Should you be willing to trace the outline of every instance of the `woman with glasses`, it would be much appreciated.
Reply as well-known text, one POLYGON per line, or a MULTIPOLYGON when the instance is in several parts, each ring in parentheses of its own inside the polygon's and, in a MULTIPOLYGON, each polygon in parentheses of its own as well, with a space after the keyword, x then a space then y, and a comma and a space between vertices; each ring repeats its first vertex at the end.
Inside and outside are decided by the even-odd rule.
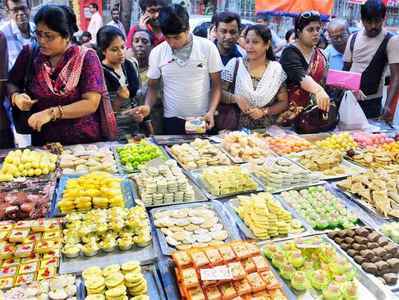
MULTIPOLYGON (((237 58, 231 59, 222 72, 223 90, 222 103, 229 104, 235 104, 239 109, 239 114, 237 128, 246 128, 253 129, 269 127, 275 122, 277 116, 288 108, 288 95, 284 83, 286 75, 281 66, 275 59, 271 43, 272 38, 271 31, 263 25, 253 25, 248 27, 245 36, 245 49, 247 53, 246 58, 237 58)), ((219 130, 226 129, 237 129, 235 128, 218 128, 219 130)))
POLYGON ((280 58, 280 62, 287 75, 286 81, 290 102, 290 108, 286 115, 281 117, 285 120, 280 120, 282 123, 294 121, 297 115, 306 107, 310 104, 311 97, 314 97, 319 108, 324 111, 328 111, 330 99, 323 87, 327 71, 327 62, 325 56, 317 46, 320 40, 320 34, 322 29, 321 24, 320 13, 313 11, 309 11, 301 14, 295 19, 295 28, 296 41, 285 48, 280 58))
POLYGON ((98 31, 97 38, 98 55, 102 61, 106 85, 111 98, 113 109, 116 114, 118 129, 118 140, 123 141, 128 140, 139 133, 139 127, 138 120, 132 112, 132 108, 137 105, 135 98, 137 92, 139 88, 139 81, 138 66, 133 64, 131 61, 126 59, 125 48, 125 38, 122 32, 118 28, 108 25, 103 27, 98 31))
POLYGON ((101 133, 98 109, 102 94, 105 90, 101 64, 94 50, 85 47, 81 47, 71 44, 71 38, 78 29, 76 22, 76 17, 71 9, 65 6, 45 5, 37 13, 34 19, 38 44, 36 47, 24 47, 17 59, 16 63, 9 75, 8 91, 13 107, 17 107, 20 111, 32 113, 27 122, 33 132, 31 141, 35 145, 40 145, 51 142, 61 142, 65 144, 87 143, 101 141, 101 133), (26 82, 25 72, 30 61, 32 64, 30 81, 26 82))

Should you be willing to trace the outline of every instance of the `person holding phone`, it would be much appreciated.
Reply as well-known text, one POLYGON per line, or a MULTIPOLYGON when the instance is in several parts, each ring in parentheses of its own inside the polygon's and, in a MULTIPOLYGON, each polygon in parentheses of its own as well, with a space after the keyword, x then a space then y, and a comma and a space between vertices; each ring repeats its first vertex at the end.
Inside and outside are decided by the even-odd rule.
POLYGON ((164 115, 163 122, 164 134, 186 134, 186 120, 193 118, 205 120, 208 131, 214 127, 214 116, 222 94, 220 73, 223 66, 218 50, 215 44, 207 39, 195 36, 190 33, 188 13, 185 8, 179 5, 172 5, 161 9, 159 19, 161 29, 167 40, 154 48, 150 54, 148 76, 148 90, 146 96, 145 104, 134 109, 137 114, 143 119, 149 115, 157 100, 157 86, 162 79, 163 93, 164 115))
POLYGON ((139 3, 140 8, 144 13, 140 18, 139 24, 134 25, 130 30, 128 34, 126 43, 128 48, 131 48, 133 37, 136 32, 140 29, 148 30, 152 35, 153 43, 154 47, 163 42, 165 38, 161 30, 158 18, 159 18, 160 9, 166 5, 164 0, 140 0, 139 3))

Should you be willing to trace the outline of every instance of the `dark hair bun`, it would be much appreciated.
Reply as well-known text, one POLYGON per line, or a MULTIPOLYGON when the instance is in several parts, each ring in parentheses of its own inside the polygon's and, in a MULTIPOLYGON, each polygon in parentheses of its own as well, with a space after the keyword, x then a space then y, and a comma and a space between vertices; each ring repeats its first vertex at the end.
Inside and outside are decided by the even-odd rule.
POLYGON ((79 28, 77 24, 77 19, 76 15, 72 9, 72 8, 69 7, 64 5, 61 5, 62 8, 66 13, 69 25, 70 31, 71 36, 75 33, 79 31, 79 28))

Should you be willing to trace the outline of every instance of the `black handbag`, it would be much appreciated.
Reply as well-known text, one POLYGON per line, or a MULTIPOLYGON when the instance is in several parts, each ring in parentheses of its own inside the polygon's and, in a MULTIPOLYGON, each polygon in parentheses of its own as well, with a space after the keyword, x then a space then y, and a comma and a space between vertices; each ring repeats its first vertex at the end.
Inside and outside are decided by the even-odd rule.
MULTIPOLYGON (((13 120, 16 132, 20 134, 32 134, 33 132, 32 128, 28 125, 28 120, 32 114, 32 111, 22 111, 16 106, 12 106, 12 112, 13 120)), ((29 94, 28 88, 33 78, 33 62, 39 51, 39 45, 35 42, 28 47, 29 53, 29 57, 25 71, 22 89, 24 93, 29 94)))
POLYGON ((306 107, 298 116, 295 123, 295 132, 302 134, 308 134, 313 133, 326 132, 332 130, 336 127, 339 122, 339 115, 338 108, 335 102, 333 101, 330 102, 329 111, 327 112, 320 110, 317 105, 316 106, 312 100, 312 104, 306 107))

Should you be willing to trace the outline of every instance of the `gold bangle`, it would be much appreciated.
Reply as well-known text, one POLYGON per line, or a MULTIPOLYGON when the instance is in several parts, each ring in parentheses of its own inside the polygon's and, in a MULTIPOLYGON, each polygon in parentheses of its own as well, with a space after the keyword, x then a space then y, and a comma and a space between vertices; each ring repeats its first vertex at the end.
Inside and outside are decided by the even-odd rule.
POLYGON ((19 94, 18 92, 14 92, 11 96, 11 102, 12 106, 15 106, 15 100, 14 102, 15 97, 19 94))
POLYGON ((59 105, 58 108, 60 115, 59 114, 59 119, 63 119, 64 113, 63 109, 61 105, 59 105))

